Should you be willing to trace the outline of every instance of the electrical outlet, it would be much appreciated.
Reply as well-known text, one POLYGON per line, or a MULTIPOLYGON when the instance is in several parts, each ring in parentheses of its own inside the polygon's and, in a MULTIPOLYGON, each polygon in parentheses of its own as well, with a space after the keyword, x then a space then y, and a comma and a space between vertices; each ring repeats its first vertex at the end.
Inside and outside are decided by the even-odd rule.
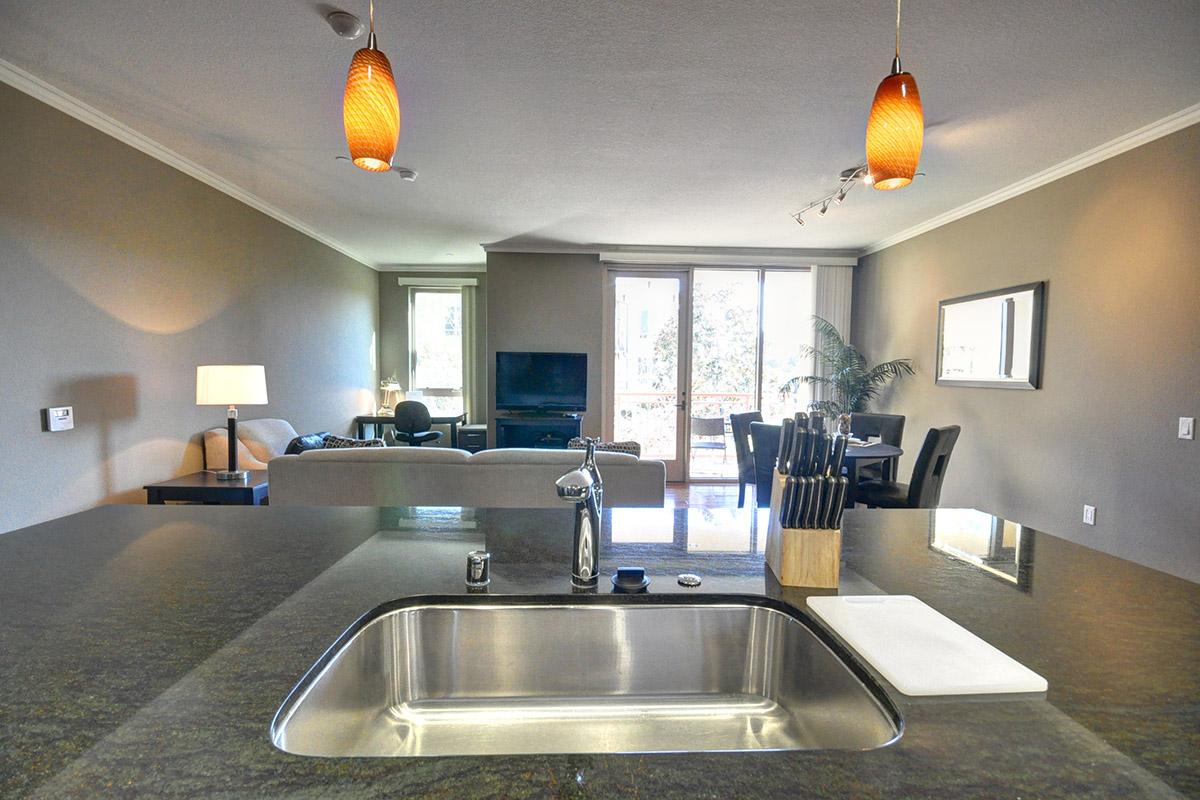
POLYGON ((1083 507, 1083 524, 1095 526, 1095 520, 1096 510, 1095 506, 1085 504, 1083 507))
POLYGON ((1178 439, 1193 440, 1195 433, 1195 417, 1180 417, 1178 425, 1178 439))

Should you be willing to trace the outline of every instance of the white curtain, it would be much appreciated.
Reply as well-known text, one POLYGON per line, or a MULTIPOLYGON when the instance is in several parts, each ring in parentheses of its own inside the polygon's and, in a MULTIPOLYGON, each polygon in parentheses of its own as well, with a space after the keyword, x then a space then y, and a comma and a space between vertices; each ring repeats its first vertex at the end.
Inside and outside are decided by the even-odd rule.
POLYGON ((463 335, 463 408, 468 414, 468 422, 477 423, 486 418, 486 413, 476 405, 481 396, 478 390, 476 378, 476 337, 478 333, 478 316, 476 290, 475 285, 463 285, 462 289, 463 335))
MULTIPOLYGON (((813 268, 813 313, 834 324, 845 340, 849 340, 851 324, 853 266, 830 266, 818 265, 813 268)), ((814 400, 829 399, 829 394, 824 386, 814 386, 814 400)), ((817 361, 814 365, 814 375, 825 375, 825 369, 817 361)))

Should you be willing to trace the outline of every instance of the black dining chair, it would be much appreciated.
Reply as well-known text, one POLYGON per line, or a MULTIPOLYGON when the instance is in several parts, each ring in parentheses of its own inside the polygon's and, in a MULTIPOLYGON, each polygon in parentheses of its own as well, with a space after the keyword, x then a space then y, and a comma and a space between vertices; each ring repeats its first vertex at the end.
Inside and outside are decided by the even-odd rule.
MULTIPOLYGON (((905 423, 905 415, 865 413, 851 413, 851 434, 859 439, 864 440, 877 436, 882 443, 901 448, 905 423)), ((859 468, 860 481, 872 479, 891 481, 896 480, 899 458, 890 458, 878 464, 866 464, 859 468)))
POLYGON ((420 446, 427 442, 436 441, 443 437, 443 432, 430 430, 431 422, 431 416, 426 405, 417 401, 403 401, 396 406, 393 424, 396 438, 412 446, 420 446))
POLYGON ((770 506, 775 471, 779 448, 781 426, 762 422, 750 422, 750 430, 753 453, 756 493, 756 504, 760 509, 770 506))
POLYGON ((960 425, 930 429, 916 460, 911 480, 908 485, 891 481, 869 481, 858 484, 858 500, 873 508, 935 508, 938 504, 945 474, 953 449, 961 431, 960 425))
POLYGON ((735 413, 730 415, 730 423, 734 444, 738 475, 738 508, 744 507, 745 488, 749 484, 756 485, 755 470, 751 440, 750 427, 751 423, 762 421, 761 411, 751 411, 742 413, 735 413))

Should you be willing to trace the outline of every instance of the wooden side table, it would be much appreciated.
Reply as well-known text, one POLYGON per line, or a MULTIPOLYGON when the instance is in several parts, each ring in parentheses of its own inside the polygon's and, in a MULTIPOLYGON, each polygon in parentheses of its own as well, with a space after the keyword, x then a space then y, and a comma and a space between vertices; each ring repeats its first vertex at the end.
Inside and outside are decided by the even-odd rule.
POLYGON ((213 472, 203 471, 144 486, 148 504, 163 504, 169 501, 176 501, 226 505, 264 505, 268 496, 268 471, 251 471, 246 479, 229 481, 219 480, 213 472))

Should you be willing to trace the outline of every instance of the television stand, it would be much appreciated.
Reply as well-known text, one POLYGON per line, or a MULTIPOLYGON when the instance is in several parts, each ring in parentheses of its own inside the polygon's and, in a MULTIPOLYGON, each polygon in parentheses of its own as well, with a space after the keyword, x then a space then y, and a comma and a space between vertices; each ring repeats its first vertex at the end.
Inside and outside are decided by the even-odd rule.
POLYGON ((565 449, 570 439, 581 436, 582 415, 574 413, 550 412, 524 412, 505 416, 498 416, 495 421, 496 427, 496 447, 501 448, 565 449))

